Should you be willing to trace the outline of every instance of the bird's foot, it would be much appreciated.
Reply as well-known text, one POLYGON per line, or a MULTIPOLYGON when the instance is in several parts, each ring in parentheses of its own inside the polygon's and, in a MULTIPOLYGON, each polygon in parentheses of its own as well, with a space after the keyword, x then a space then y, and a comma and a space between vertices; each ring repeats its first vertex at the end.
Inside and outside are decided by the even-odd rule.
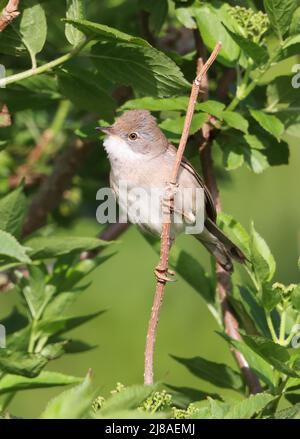
POLYGON ((166 269, 162 269, 158 266, 157 266, 154 271, 157 281, 161 283, 171 282, 175 282, 176 280, 176 279, 168 277, 167 275, 172 276, 172 277, 175 276, 175 272, 169 269, 165 270, 166 269))

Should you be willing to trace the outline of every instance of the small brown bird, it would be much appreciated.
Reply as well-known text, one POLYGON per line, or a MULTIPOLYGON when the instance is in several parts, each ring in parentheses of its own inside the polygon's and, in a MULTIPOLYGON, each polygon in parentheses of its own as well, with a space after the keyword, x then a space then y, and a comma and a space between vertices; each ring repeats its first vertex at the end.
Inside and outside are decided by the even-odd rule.
MULTIPOLYGON (((126 201, 120 191, 120 182, 127 182, 127 192, 133 189, 140 188, 152 189, 161 188, 161 192, 157 195, 160 199, 160 203, 154 203, 150 207, 149 203, 144 202, 140 207, 144 214, 143 218, 152 218, 151 214, 155 213, 159 215, 162 209, 161 197, 166 184, 169 180, 176 156, 176 149, 168 140, 157 124, 156 120, 148 110, 130 110, 125 112, 109 127, 98 127, 97 129, 102 131, 107 135, 104 141, 104 145, 111 165, 110 182, 111 187, 115 194, 121 208, 128 207, 128 197, 126 201), (153 212, 153 209, 159 209, 160 212, 153 212)), ((204 201, 196 212, 195 201, 193 197, 188 203, 177 205, 175 201, 174 211, 180 213, 183 220, 181 225, 172 224, 171 231, 171 240, 174 240, 176 235, 184 230, 185 226, 196 221, 197 216, 202 215, 204 220, 204 229, 199 233, 194 235, 216 259, 221 266, 228 272, 233 272, 232 259, 244 264, 246 260, 245 254, 216 226, 216 211, 211 194, 201 178, 189 162, 184 158, 181 163, 178 179, 178 191, 183 191, 187 188, 202 188, 204 195, 204 201)), ((137 223, 141 228, 146 229, 156 234, 160 235, 163 221, 139 220, 132 214, 128 214, 130 221, 137 223)))

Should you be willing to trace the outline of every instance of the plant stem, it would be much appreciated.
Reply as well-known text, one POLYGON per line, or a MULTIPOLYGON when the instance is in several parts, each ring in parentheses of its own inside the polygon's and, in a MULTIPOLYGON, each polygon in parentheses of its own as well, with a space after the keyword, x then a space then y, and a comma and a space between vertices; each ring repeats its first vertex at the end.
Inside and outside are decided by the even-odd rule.
POLYGON ((0 79, 0 88, 5 87, 10 84, 21 81, 30 77, 47 72, 48 71, 68 61, 78 54, 85 46, 89 40, 85 40, 77 45, 73 50, 66 54, 61 56, 58 58, 40 66, 36 68, 32 68, 28 70, 0 79))
MULTIPOLYGON (((288 346, 292 339, 296 333, 295 331, 291 331, 291 333, 287 338, 285 341, 284 345, 287 346, 288 346)), ((300 315, 298 315, 295 322, 295 325, 298 325, 300 322, 300 315)))
POLYGON ((35 336, 35 331, 37 322, 38 321, 34 319, 33 321, 32 321, 30 334, 28 346, 28 351, 29 353, 33 353, 34 352, 34 348, 36 339, 35 336))
POLYGON ((271 315, 270 312, 265 311, 267 312, 265 312, 267 324, 271 334, 272 338, 275 343, 278 343, 279 341, 274 328, 271 315))
POLYGON ((285 334, 286 322, 286 318, 287 314, 286 313, 286 309, 283 309, 281 316, 280 326, 279 339, 279 344, 284 345, 285 343, 285 334))

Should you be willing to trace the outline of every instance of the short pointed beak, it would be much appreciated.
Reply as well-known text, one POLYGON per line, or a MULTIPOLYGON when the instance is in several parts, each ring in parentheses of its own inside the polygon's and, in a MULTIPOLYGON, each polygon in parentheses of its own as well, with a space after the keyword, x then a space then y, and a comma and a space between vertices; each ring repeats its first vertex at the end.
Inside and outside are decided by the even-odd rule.
POLYGON ((99 126, 95 128, 98 131, 104 132, 106 134, 111 134, 112 130, 112 126, 99 126))

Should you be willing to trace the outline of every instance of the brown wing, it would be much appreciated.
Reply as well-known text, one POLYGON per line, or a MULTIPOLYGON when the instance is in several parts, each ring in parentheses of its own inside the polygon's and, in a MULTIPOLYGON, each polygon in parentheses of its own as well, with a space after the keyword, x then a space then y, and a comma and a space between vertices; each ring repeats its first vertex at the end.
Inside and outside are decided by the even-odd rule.
POLYGON ((210 218, 214 223, 216 220, 217 214, 214 202, 210 192, 205 184, 203 180, 194 168, 190 163, 184 156, 181 162, 181 167, 188 171, 191 175, 193 175, 200 186, 204 189, 205 201, 206 212, 209 219, 210 218))
MULTIPOLYGON (((216 210, 215 204, 213 200, 212 196, 209 190, 201 177, 190 163, 184 156, 181 162, 181 167, 188 171, 191 175, 193 175, 196 180, 200 186, 204 189, 205 200, 205 204, 207 216, 210 219, 214 222, 216 222, 217 213, 216 210)), ((168 144, 168 148, 172 153, 176 155, 177 151, 177 150, 172 144, 168 144)))

